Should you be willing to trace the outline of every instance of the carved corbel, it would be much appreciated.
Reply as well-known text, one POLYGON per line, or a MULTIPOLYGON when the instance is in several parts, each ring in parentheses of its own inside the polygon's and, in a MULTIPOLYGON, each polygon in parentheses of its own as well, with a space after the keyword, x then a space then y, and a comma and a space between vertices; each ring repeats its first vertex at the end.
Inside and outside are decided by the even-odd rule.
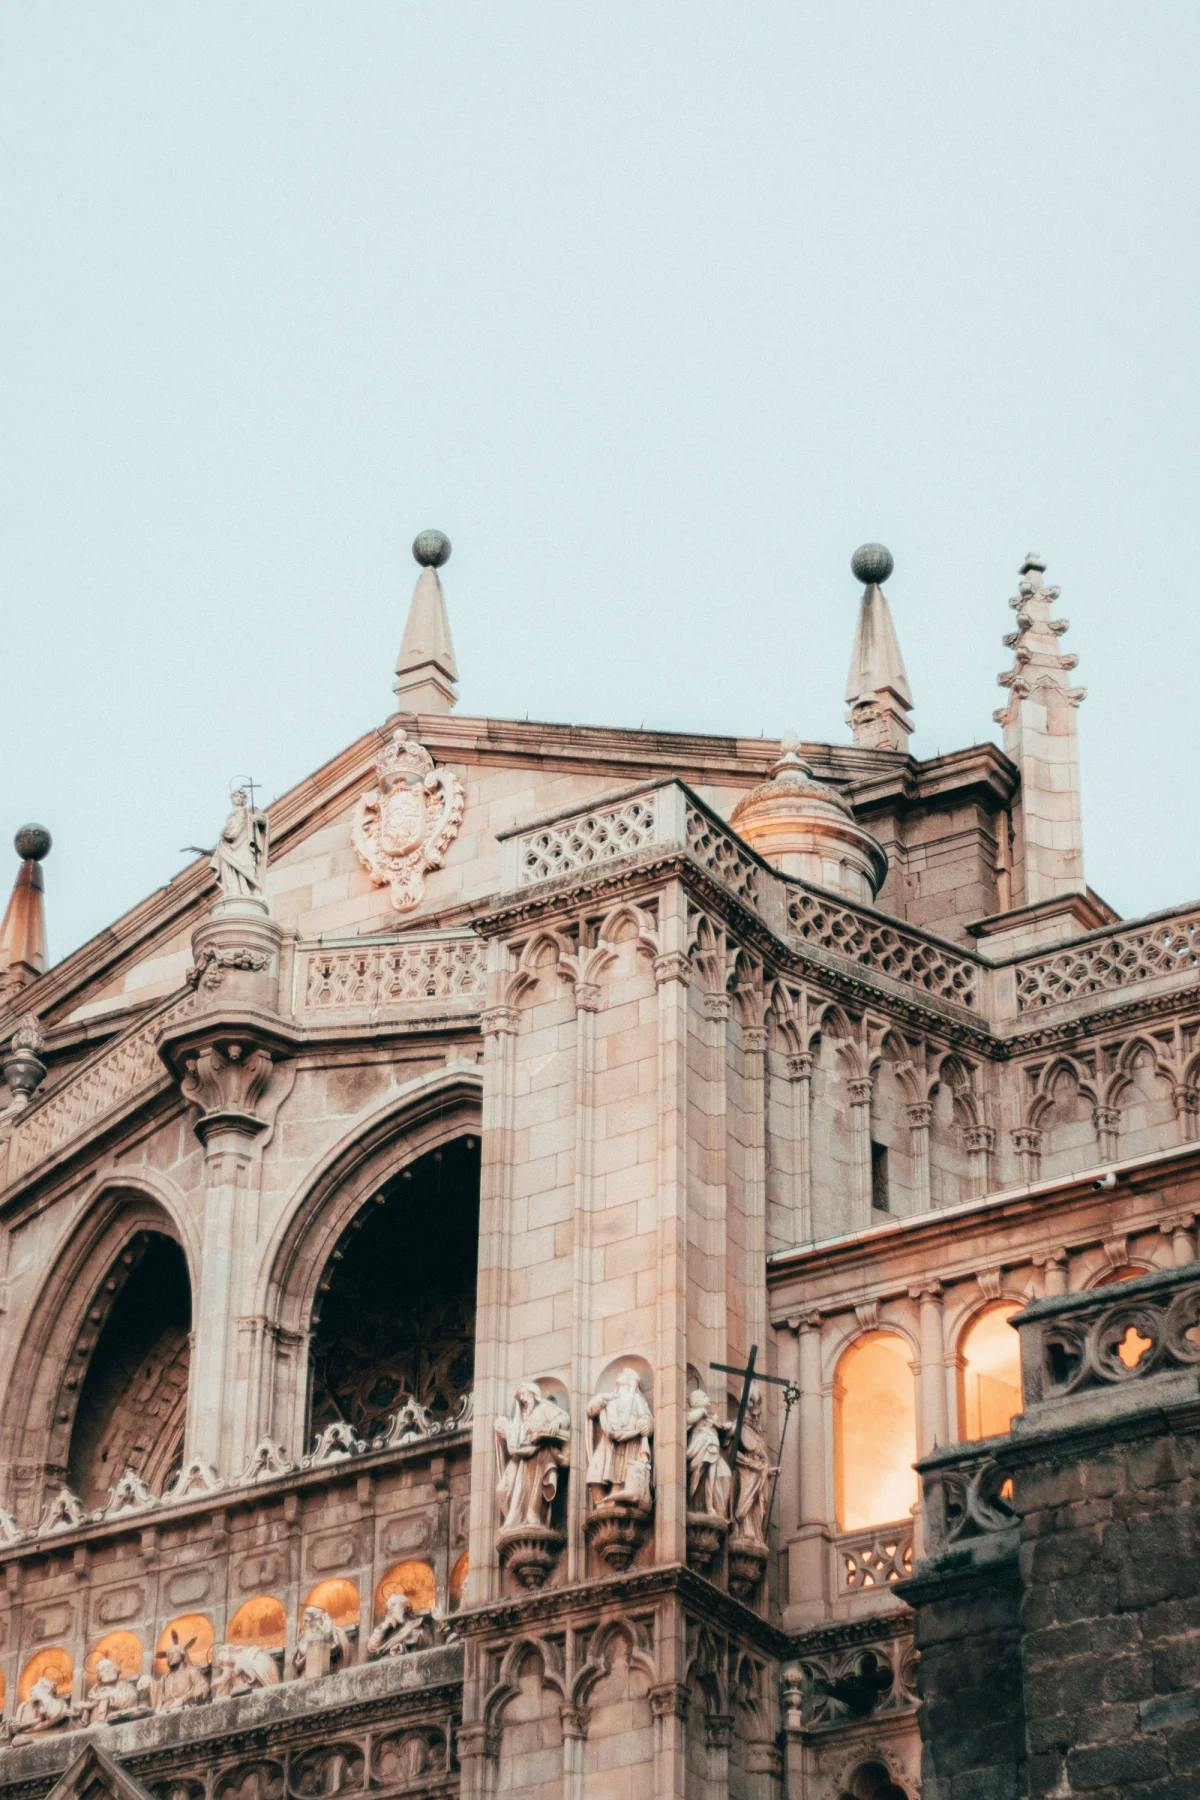
POLYGON ((203 1143, 216 1131, 232 1131, 247 1137, 256 1137, 270 1130, 280 1106, 294 1082, 294 1067, 282 1060, 274 1049, 239 1036, 209 1042, 186 1057, 179 1091, 200 1112, 194 1128, 203 1143))

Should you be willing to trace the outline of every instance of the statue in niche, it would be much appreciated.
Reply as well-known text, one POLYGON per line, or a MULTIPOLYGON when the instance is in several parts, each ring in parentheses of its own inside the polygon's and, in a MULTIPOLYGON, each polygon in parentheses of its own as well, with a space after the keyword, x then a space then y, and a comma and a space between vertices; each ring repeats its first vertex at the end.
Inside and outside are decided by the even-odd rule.
POLYGON ((732 1473, 723 1453, 722 1438, 729 1431, 719 1423, 714 1405, 705 1390, 698 1388, 690 1395, 685 1417, 688 1430, 686 1456, 688 1471, 688 1509, 728 1520, 732 1486, 732 1473))
POLYGON ((263 898, 269 850, 269 823, 265 813, 251 804, 246 788, 238 786, 231 793, 232 808, 210 860, 210 867, 219 880, 223 899, 263 898))
POLYGON ((765 1547, 765 1525, 770 1477, 777 1471, 770 1463, 762 1420, 762 1396, 752 1392, 748 1402, 742 1428, 741 1440, 735 1455, 736 1489, 734 1504, 734 1535, 765 1547))
POLYGON ((532 1526, 549 1528, 561 1470, 569 1463, 570 1418, 566 1410, 531 1383, 523 1383, 515 1390, 513 1413, 495 1420, 498 1473, 497 1495, 502 1532, 532 1526))
POLYGON ((274 1656, 266 1649, 260 1646, 224 1643, 215 1650, 212 1683, 212 1698, 235 1697, 280 1683, 280 1672, 274 1656))
POLYGON ((12 1743, 19 1746, 37 1736, 72 1724, 70 1700, 58 1694, 53 1679, 47 1675, 33 1683, 28 1698, 17 1706, 12 1722, 12 1743))
POLYGON ((310 1604, 304 1608, 301 1629, 293 1656, 293 1661, 297 1674, 312 1677, 321 1676, 331 1672, 339 1664, 344 1666, 349 1660, 349 1640, 346 1631, 336 1624, 325 1609, 310 1604))
POLYGON ((147 1716, 150 1710, 146 1699, 149 1686, 148 1678, 131 1679, 123 1674, 116 1662, 107 1656, 97 1659, 94 1681, 79 1709, 80 1720, 87 1725, 116 1723, 122 1720, 147 1716))
POLYGON ((166 1650, 155 1653, 167 1664, 165 1674, 150 1681, 150 1692, 155 1709, 160 1712, 174 1712, 189 1706, 204 1703, 209 1699, 209 1679, 207 1671, 191 1662, 189 1652, 196 1641, 194 1637, 181 1644, 176 1632, 171 1630, 171 1642, 166 1650))
POLYGON ((651 1462, 650 1441, 654 1428, 653 1414, 642 1392, 640 1378, 636 1370, 628 1366, 618 1373, 611 1391, 594 1396, 587 1405, 587 1416, 598 1421, 597 1439, 589 1461, 585 1479, 595 1504, 633 1505, 648 1511, 651 1504, 651 1462))
POLYGON ((433 1641, 429 1614, 416 1612, 407 1594, 402 1591, 388 1595, 383 1616, 368 1638, 367 1645, 368 1658, 372 1660, 396 1656, 424 1648, 433 1641))

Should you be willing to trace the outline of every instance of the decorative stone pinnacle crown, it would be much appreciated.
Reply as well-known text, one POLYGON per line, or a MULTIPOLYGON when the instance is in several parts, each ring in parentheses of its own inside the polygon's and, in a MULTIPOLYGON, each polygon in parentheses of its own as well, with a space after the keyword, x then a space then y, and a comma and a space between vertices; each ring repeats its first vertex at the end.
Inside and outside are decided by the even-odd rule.
POLYGON ((30 823, 19 828, 14 837, 14 846, 19 856, 24 860, 37 862, 43 860, 51 850, 52 840, 49 830, 42 825, 30 823))
POLYGON ((852 574, 866 586, 880 585, 888 579, 894 568, 894 560, 890 552, 884 545, 872 542, 858 546, 851 559, 852 574))
POLYGON ((438 568, 447 562, 451 554, 451 542, 445 534, 435 529, 428 529, 420 532, 413 541, 412 551, 415 561, 423 567, 438 568))

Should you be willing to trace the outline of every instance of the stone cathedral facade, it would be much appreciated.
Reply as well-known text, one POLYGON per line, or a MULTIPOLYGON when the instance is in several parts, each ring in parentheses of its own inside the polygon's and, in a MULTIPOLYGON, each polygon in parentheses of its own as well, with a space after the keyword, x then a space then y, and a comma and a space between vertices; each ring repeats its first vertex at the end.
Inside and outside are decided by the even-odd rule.
MULTIPOLYGON (((1097 1459, 1199 1429, 1200 908, 1124 922, 1084 883, 1074 680, 1042 559, 1020 566, 999 719, 1004 739, 917 761, 908 752, 912 699, 885 592, 889 553, 862 547, 844 744, 815 745, 464 717, 440 573, 449 542, 423 532, 390 715, 268 809, 239 791, 217 846, 64 961, 48 967, 42 905, 49 833, 24 827, 0 957, 0 1799, 315 1800, 317 1796, 897 1800, 1142 1791, 1132 1773, 1104 1784, 1120 1736, 1165 1783, 1200 1670, 1184 1591, 1195 1508, 1175 1522, 1176 1587, 1126 1602, 1125 1632, 1158 1633, 1149 1690, 1102 1730, 1088 1705, 1044 1731, 1037 1656, 1067 1663, 1071 1570, 1038 1561, 1082 1523, 1097 1459)), ((1186 1470, 1125 1476, 1181 1506, 1186 1470)), ((1125 1576, 1120 1560, 1086 1599, 1098 1617, 1125 1576)))

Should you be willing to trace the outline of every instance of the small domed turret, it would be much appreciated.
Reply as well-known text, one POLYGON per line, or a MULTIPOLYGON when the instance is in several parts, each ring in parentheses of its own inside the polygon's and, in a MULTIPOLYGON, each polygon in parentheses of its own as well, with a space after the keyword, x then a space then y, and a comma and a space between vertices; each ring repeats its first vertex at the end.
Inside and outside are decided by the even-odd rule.
POLYGON ((855 901, 871 903, 882 884, 888 867, 884 847, 854 819, 847 803, 832 787, 818 779, 800 755, 798 738, 791 733, 781 741, 780 754, 766 781, 739 801, 730 818, 731 826, 767 861, 785 875, 794 876, 855 901))

